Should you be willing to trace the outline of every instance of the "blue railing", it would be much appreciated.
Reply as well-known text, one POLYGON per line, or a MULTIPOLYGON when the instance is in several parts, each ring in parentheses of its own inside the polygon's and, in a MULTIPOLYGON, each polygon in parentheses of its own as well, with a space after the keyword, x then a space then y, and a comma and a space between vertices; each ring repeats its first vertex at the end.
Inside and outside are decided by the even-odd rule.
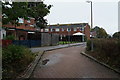
POLYGON ((12 43, 16 45, 22 45, 28 47, 36 47, 41 46, 41 40, 13 40, 12 43))

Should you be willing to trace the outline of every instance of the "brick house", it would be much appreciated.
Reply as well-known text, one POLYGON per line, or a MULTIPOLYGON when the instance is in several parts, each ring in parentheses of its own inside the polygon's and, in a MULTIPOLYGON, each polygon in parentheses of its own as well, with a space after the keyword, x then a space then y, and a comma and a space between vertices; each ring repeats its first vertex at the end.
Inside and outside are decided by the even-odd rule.
POLYGON ((29 33, 35 33, 37 30, 38 29, 34 27, 36 26, 35 23, 35 19, 34 18, 30 18, 30 20, 26 20, 21 18, 17 18, 19 19, 18 24, 20 25, 16 26, 11 24, 10 23, 6 25, 3 25, 3 29, 4 27, 6 31, 6 36, 9 35, 16 35, 16 40, 27 40, 29 35, 29 33))
POLYGON ((47 28, 43 29, 41 29, 41 32, 56 33, 59 34, 61 36, 73 35, 75 33, 79 32, 85 34, 85 37, 86 35, 87 39, 90 39, 90 25, 89 27, 88 23, 78 23, 74 24, 60 24, 52 25, 48 25, 47 28))

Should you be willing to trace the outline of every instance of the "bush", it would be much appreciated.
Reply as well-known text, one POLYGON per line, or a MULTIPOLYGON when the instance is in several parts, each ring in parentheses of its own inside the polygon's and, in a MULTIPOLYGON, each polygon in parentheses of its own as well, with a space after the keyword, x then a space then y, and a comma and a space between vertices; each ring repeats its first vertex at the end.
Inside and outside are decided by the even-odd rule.
POLYGON ((94 55, 94 57, 98 58, 108 64, 112 66, 114 66, 118 68, 120 68, 120 63, 119 65, 120 59, 120 40, 116 39, 92 39, 92 40, 88 40, 87 43, 87 49, 85 49, 91 53, 91 41, 93 42, 93 50, 92 55, 94 55))
POLYGON ((7 48, 3 48, 2 59, 3 63, 2 61, 3 66, 2 64, 3 68, 3 78, 14 78, 20 74, 18 73, 21 73, 24 69, 25 71, 25 69, 28 65, 34 58, 35 57, 33 53, 27 48, 23 46, 11 45, 10 44, 7 48))
POLYGON ((15 36, 13 35, 9 35, 5 37, 4 36, 4 40, 15 40, 15 36))

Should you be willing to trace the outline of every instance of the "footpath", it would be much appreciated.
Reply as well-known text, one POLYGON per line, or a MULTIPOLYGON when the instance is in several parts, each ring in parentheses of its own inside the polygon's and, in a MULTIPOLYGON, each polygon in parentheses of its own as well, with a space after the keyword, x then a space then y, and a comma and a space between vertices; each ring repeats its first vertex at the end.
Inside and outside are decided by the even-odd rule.
POLYGON ((83 43, 79 43, 67 44, 63 45, 51 46, 43 47, 31 48, 32 53, 33 52, 37 52, 42 51, 40 52, 47 51, 57 49, 61 48, 65 48, 74 46, 83 45, 85 46, 86 44, 86 42, 81 42, 83 43))

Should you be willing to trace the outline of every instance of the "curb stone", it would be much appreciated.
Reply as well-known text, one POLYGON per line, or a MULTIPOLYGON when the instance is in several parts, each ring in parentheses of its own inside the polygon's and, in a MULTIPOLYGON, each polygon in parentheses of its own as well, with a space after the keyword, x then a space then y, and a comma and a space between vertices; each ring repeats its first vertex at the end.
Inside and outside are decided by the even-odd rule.
POLYGON ((32 73, 34 70, 39 61, 42 57, 45 52, 43 50, 42 54, 39 54, 36 56, 34 61, 29 64, 31 65, 28 65, 28 66, 24 72, 23 71, 23 75, 22 73, 19 77, 18 75, 18 78, 29 78, 32 73))
POLYGON ((102 65, 106 67, 119 74, 120 74, 120 70, 119 72, 117 69, 115 69, 104 63, 99 61, 95 58, 89 55, 84 52, 79 53, 89 58, 102 65))
POLYGON ((63 47, 56 48, 45 50, 41 53, 43 54, 38 54, 35 59, 32 63, 31 62, 29 66, 28 64, 28 68, 19 76, 16 78, 25 78, 26 79, 31 77, 31 75, 34 71, 37 65, 42 58, 42 57, 45 53, 45 52, 59 49, 71 47, 75 46, 84 45, 82 44, 78 44, 76 45, 71 45, 63 47))

